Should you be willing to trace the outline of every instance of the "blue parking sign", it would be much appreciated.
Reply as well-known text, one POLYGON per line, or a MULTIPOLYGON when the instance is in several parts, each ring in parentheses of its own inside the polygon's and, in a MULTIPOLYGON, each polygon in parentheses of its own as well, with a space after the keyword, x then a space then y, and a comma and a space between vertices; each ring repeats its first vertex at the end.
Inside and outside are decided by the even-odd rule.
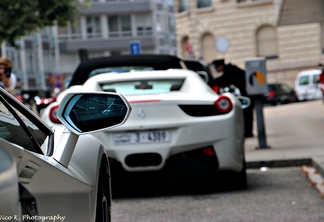
POLYGON ((141 46, 140 41, 131 41, 129 45, 130 49, 130 54, 135 55, 141 54, 141 46))

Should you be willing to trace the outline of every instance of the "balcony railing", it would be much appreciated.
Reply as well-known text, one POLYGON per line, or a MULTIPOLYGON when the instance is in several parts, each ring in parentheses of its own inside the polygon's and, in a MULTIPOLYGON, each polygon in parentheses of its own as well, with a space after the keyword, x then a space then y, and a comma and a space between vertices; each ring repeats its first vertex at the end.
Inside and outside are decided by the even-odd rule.
MULTIPOLYGON (((71 41, 75 40, 79 40, 83 39, 82 36, 82 34, 61 34, 59 35, 58 36, 59 42, 71 41)), ((109 32, 108 34, 108 38, 110 39, 114 38, 127 37, 131 37, 132 35, 132 31, 119 31, 115 32, 109 32)), ((103 39, 102 33, 87 33, 86 35, 86 39, 103 39)), ((137 36, 151 36, 153 35, 153 31, 148 29, 144 30, 137 30, 137 36)))
POLYGON ((102 38, 102 33, 101 32, 98 32, 94 33, 87 33, 87 38, 89 39, 93 39, 102 38))
POLYGON ((60 42, 68 41, 73 40, 78 40, 82 39, 82 37, 81 33, 79 34, 62 34, 58 35, 58 38, 60 42))
POLYGON ((151 28, 143 29, 138 28, 137 31, 137 36, 149 36, 153 35, 153 32, 151 28))
POLYGON ((274 0, 237 0, 237 6, 240 7, 246 7, 255 6, 267 4, 272 4, 274 0))
POLYGON ((132 36, 132 32, 130 31, 120 31, 122 32, 116 31, 118 32, 109 32, 109 37, 127 37, 132 36))
POLYGON ((237 3, 253 3, 251 4, 256 3, 260 3, 272 1, 274 0, 237 0, 237 3))

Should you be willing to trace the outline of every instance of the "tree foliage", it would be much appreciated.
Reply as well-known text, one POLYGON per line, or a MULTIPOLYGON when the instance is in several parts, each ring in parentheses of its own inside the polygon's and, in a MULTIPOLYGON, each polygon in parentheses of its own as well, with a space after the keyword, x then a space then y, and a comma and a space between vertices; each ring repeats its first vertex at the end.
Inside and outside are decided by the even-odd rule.
POLYGON ((0 43, 6 40, 10 44, 16 47, 18 47, 15 42, 20 38, 24 36, 40 30, 47 26, 51 26, 56 23, 61 26, 65 26, 67 22, 79 14, 79 10, 83 7, 89 6, 89 0, 16 0, 0 0, 0 43))

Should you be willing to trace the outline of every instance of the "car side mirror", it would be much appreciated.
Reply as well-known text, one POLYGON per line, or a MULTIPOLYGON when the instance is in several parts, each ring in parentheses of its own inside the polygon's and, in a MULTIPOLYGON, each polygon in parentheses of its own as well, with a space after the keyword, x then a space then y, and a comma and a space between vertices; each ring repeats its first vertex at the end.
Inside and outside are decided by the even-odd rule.
POLYGON ((130 114, 131 110, 131 106, 124 97, 124 96, 120 94, 104 92, 96 93, 73 92, 65 95, 60 104, 57 115, 59 120, 72 132, 78 135, 95 132, 112 128, 123 124, 127 119, 130 114))
POLYGON ((251 104, 251 102, 250 98, 242 96, 237 96, 239 100, 241 103, 241 108, 244 109, 248 108, 251 104))
POLYGON ((196 73, 198 73, 201 78, 207 83, 208 83, 209 79, 209 77, 206 71, 196 71, 196 73))

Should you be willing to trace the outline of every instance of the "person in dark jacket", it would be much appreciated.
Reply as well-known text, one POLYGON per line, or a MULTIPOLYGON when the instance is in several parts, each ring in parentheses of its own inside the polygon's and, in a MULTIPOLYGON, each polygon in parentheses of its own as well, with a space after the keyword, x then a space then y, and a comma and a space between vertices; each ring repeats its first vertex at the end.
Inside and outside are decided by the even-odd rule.
POLYGON ((239 89, 241 95, 250 98, 251 102, 251 105, 247 108, 243 110, 244 115, 245 131, 244 133, 245 137, 253 137, 253 109, 254 105, 253 98, 252 98, 247 94, 246 87, 245 71, 238 67, 230 63, 226 64, 225 65, 225 60, 222 59, 218 60, 214 60, 212 63, 218 73, 222 72, 223 74, 217 78, 213 80, 215 85, 219 87, 227 87, 231 85, 233 85, 239 89))

